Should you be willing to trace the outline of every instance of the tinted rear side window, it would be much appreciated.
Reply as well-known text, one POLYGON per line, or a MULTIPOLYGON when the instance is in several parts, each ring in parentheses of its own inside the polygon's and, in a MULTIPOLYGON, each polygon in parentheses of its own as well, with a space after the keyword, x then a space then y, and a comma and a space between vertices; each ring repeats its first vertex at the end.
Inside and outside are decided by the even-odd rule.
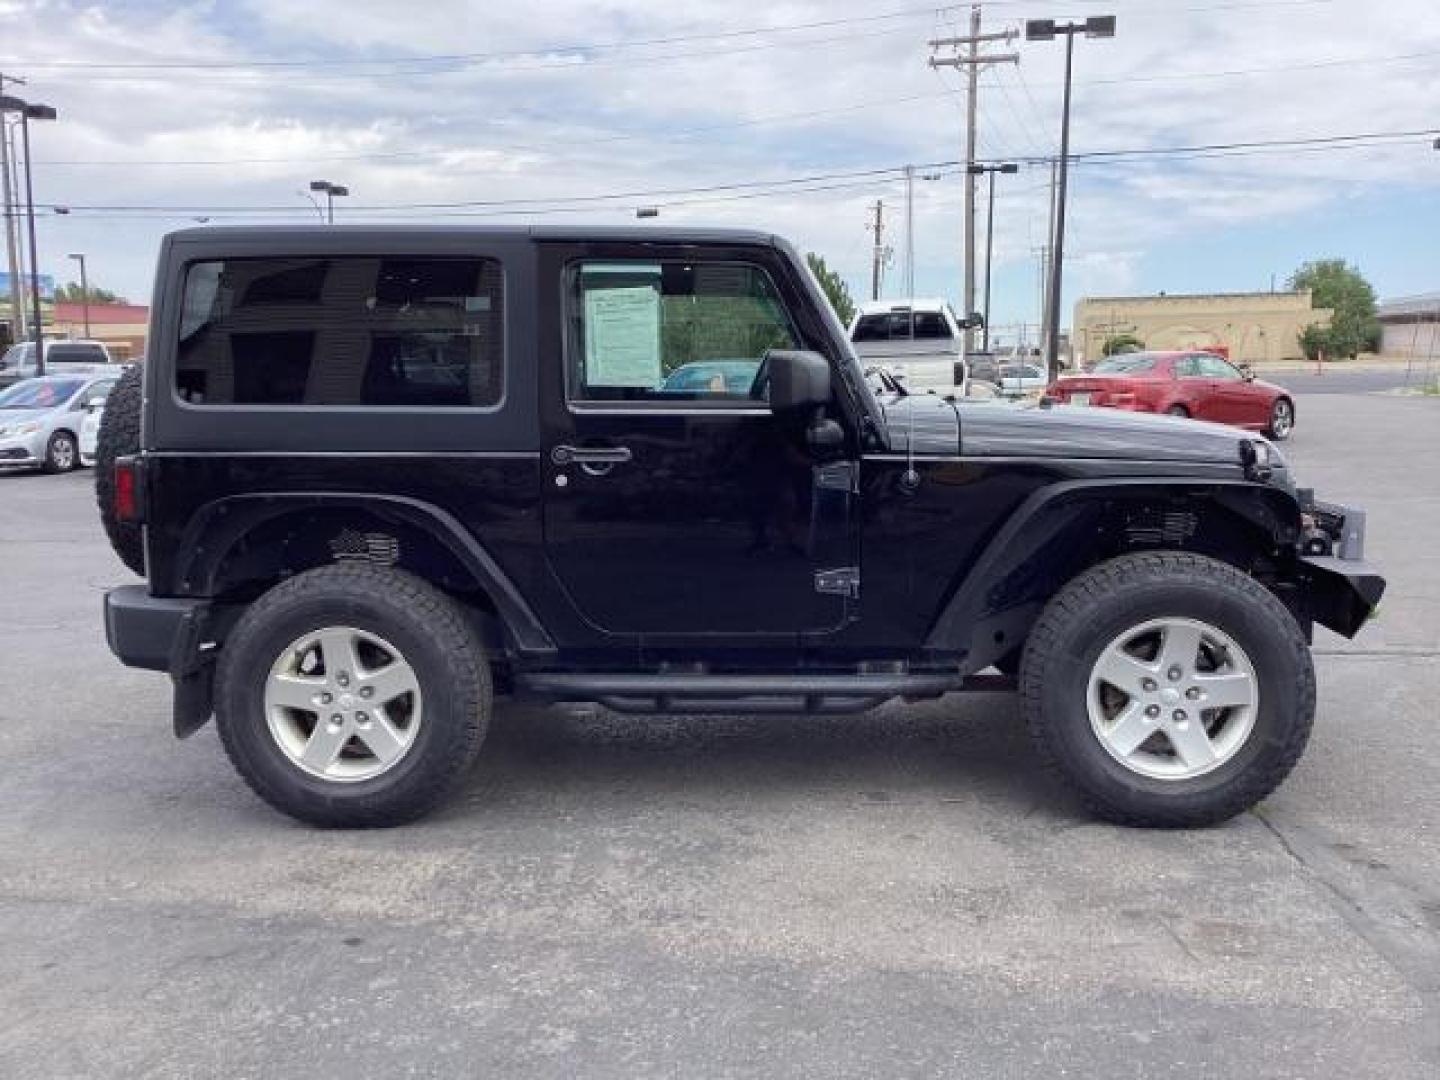
POLYGON ((503 389, 502 272, 497 260, 480 258, 330 257, 208 261, 191 264, 187 270, 176 364, 176 393, 191 404, 299 405, 365 407, 487 407, 499 404, 503 389))
POLYGON ((94 364, 106 362, 106 355, 101 347, 91 344, 65 343, 46 344, 45 351, 46 363, 79 363, 94 364))

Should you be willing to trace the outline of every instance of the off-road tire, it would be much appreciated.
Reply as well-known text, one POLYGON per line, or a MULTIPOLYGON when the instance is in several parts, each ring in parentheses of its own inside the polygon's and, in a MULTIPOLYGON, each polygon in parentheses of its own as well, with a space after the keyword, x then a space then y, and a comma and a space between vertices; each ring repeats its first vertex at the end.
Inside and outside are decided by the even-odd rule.
POLYGON ((1038 753, 1096 815, 1119 824, 1152 827, 1196 827, 1219 823, 1247 810, 1273 791, 1293 769, 1308 742, 1315 706, 1315 678, 1309 649, 1296 619, 1276 597, 1254 579, 1226 563, 1191 553, 1159 552, 1123 556, 1095 566, 1072 580, 1050 601, 1030 633, 1021 666, 1020 693, 1022 711, 1038 753), (1159 780, 1132 771, 1107 753, 1092 729, 1086 705, 1086 687, 1096 656, 1119 633, 1148 619, 1182 617, 1204 621, 1224 631, 1246 651, 1258 677, 1259 701, 1254 729, 1237 753, 1214 771, 1183 780, 1159 780))
POLYGON ((429 812, 451 792, 474 761, 486 732, 493 702, 490 670, 481 641, 457 603, 423 580, 404 572, 363 565, 339 565, 308 571, 271 589, 247 610, 223 644, 216 674, 215 695, 217 726, 227 754, 244 781, 273 808, 305 822, 328 827, 384 827, 407 823, 429 812), (275 658, 301 634, 330 625, 343 625, 373 633, 394 644, 417 673, 424 702, 423 723, 407 753, 391 770, 356 783, 327 780, 304 772, 281 750, 269 732, 264 707, 264 685, 275 658))
POLYGON ((143 369, 137 365, 124 371, 107 398, 98 433, 95 460, 96 499, 102 522, 113 549, 123 564, 141 577, 145 574, 143 534, 140 525, 116 521, 114 509, 114 462, 116 458, 137 454, 140 448, 140 429, 143 398, 143 369))
POLYGON ((78 441, 75 435, 66 429, 54 432, 47 444, 41 468, 46 473, 54 474, 72 471, 79 467, 79 458, 78 441), (58 448, 63 444, 68 445, 69 453, 62 458, 58 448))

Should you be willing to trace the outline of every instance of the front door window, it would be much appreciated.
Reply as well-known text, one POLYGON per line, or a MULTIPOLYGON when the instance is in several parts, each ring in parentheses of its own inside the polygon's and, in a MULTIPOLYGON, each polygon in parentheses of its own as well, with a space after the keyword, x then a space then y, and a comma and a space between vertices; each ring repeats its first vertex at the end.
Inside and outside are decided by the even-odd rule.
POLYGON ((571 402, 625 402, 637 405, 748 405, 764 408, 763 391, 756 378, 767 350, 796 348, 796 334, 766 270, 757 266, 739 262, 697 263, 675 260, 655 262, 582 262, 570 271, 574 333, 566 382, 571 402))

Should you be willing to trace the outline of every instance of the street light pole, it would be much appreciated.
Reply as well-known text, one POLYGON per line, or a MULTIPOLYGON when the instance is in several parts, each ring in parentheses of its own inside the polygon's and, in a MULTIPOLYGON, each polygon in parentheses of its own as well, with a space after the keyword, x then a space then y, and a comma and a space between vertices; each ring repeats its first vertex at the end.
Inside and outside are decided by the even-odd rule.
POLYGON ((86 269, 86 256, 82 253, 72 253, 67 257, 78 261, 80 270, 84 334, 85 338, 89 339, 91 335, 90 320, 88 279, 86 269))
POLYGON ((38 104, 26 104, 21 113, 22 142, 25 161, 25 175, 32 287, 32 308, 34 320, 33 334, 36 352, 36 375, 44 375, 43 333, 38 262, 38 249, 36 240, 32 158, 29 134, 29 123, 30 119, 43 120, 55 120, 58 112, 52 107, 38 104))
POLYGON ((348 196, 350 192, 347 186, 335 184, 326 180, 317 180, 310 182, 309 187, 312 192, 323 192, 327 199, 327 211, 326 215, 327 223, 334 225, 334 198, 348 196))
POLYGON ((995 184, 995 174, 1000 173, 1010 175, 1018 172, 1018 163, 1006 163, 995 165, 970 165, 967 171, 972 175, 986 174, 988 178, 988 195, 984 287, 982 339, 982 350, 988 352, 990 347, 991 290, 992 274, 995 184))
POLYGON ((1081 22, 1058 24, 1053 20, 1028 20, 1026 26, 1026 41, 1048 41, 1059 35, 1066 37, 1066 49, 1060 149, 1048 296, 1046 359, 1048 376, 1052 381, 1059 375, 1059 333, 1068 168, 1074 37, 1079 34, 1094 38, 1114 37, 1116 22, 1115 16, 1093 16, 1081 22))

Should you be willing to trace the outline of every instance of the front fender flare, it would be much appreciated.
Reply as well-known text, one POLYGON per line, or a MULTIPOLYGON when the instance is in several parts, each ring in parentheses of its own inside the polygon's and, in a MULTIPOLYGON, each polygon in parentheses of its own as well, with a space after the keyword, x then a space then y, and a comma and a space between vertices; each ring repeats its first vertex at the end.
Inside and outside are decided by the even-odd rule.
POLYGON ((1201 498, 1248 523, 1274 547, 1294 546, 1300 532, 1299 502, 1286 490, 1243 480, 1113 477, 1064 481, 1039 489, 1024 501, 996 533, 957 586, 932 627, 925 643, 927 651, 948 654, 963 653, 966 673, 973 673, 1004 657, 1021 643, 1031 624, 1055 590, 1084 566, 1073 566, 1045 550, 1075 531, 1097 523, 1113 500, 1169 499, 1181 494, 1201 498))

